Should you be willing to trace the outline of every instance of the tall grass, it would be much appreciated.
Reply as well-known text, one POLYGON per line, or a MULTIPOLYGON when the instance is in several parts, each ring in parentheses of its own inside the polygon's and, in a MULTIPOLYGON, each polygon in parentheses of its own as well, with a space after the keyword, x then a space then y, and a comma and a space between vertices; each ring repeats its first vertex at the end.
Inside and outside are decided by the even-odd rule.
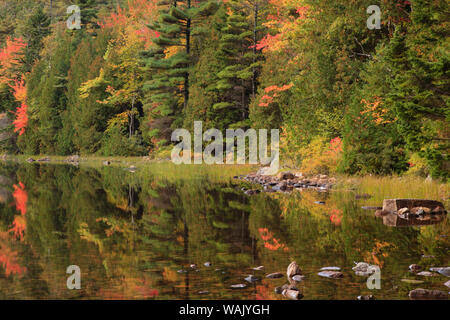
POLYGON ((364 201, 368 205, 381 206, 384 199, 405 198, 416 198, 442 201, 447 208, 449 208, 450 202, 450 183, 444 183, 437 181, 428 181, 423 178, 410 176, 401 176, 403 177, 391 176, 382 177, 376 176, 366 176, 362 177, 358 177, 344 178, 339 189, 351 189, 357 194, 368 194, 373 197, 364 201))

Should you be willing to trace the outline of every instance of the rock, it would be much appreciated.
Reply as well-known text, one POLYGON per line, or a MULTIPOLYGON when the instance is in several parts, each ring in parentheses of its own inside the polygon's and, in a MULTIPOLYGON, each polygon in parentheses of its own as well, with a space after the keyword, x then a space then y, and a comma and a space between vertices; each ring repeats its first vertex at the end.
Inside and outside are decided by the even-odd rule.
POLYGON ((68 162, 79 162, 80 158, 80 156, 78 155, 74 155, 67 157, 65 161, 68 162))
POLYGON ((211 262, 206 262, 205 261, 204 266, 209 267, 213 266, 212 265, 211 262))
POLYGON ((412 264, 409 266, 409 270, 413 272, 419 272, 421 269, 422 268, 418 265, 416 264, 412 264))
POLYGON ((413 284, 420 284, 424 283, 424 281, 412 279, 401 279, 402 282, 413 284))
POLYGON ((250 275, 244 279, 246 280, 246 281, 250 283, 252 283, 260 280, 260 278, 252 275, 250 275))
POLYGON ((425 276, 427 277, 432 276, 436 276, 436 274, 432 272, 427 271, 423 271, 416 274, 419 276, 425 276))
POLYGON ((287 268, 287 277, 290 278, 291 278, 296 275, 301 275, 302 273, 301 269, 295 261, 294 261, 290 263, 290 264, 287 268))
POLYGON ((258 271, 262 271, 264 268, 264 266, 260 266, 252 268, 253 270, 258 271))
POLYGON ((413 207, 410 211, 412 214, 419 215, 427 214, 431 213, 431 209, 426 207, 413 207))
POLYGON ((296 284, 285 284, 282 286, 276 287, 275 289, 275 293, 280 294, 285 290, 294 290, 298 291, 298 288, 294 285, 296 284))
POLYGON ((197 265, 196 264, 192 264, 189 266, 193 269, 196 269, 197 267, 197 265))
POLYGON ((432 299, 446 300, 448 299, 448 295, 446 292, 438 290, 432 290, 419 288, 409 292, 409 295, 410 299, 414 300, 418 300, 425 299, 423 300, 432 299))
POLYGON ((399 209, 404 208, 412 208, 419 207, 434 208, 438 206, 444 208, 443 204, 441 202, 433 200, 415 199, 385 199, 383 202, 383 210, 388 211, 393 213, 398 211, 399 209))
POLYGON ((356 266, 351 269, 354 270, 356 275, 362 276, 366 276, 370 275, 375 272, 377 266, 368 264, 369 263, 362 262, 356 263, 356 266))
POLYGON ((277 179, 282 180, 294 179, 295 177, 295 175, 293 173, 289 172, 281 172, 277 174, 277 179))
POLYGON ((293 280, 297 282, 301 282, 305 277, 304 275, 295 275, 292 277, 292 281, 293 280))
POLYGON ((357 300, 374 300, 374 299, 373 295, 367 295, 365 296, 359 296, 358 295, 357 300))
POLYGON ((433 267, 429 269, 429 270, 433 272, 437 272, 447 277, 450 277, 450 267, 433 267))
POLYGON ((445 283, 443 284, 446 286, 450 288, 450 280, 445 283))
POLYGON ((187 273, 187 271, 182 269, 180 270, 178 270, 177 273, 187 273))
POLYGON ((283 276, 283 274, 278 272, 274 273, 273 273, 266 275, 266 278, 274 279, 278 278, 282 278, 283 276))
POLYGON ((338 271, 322 271, 318 273, 318 275, 323 277, 335 279, 341 278, 343 277, 343 273, 338 271))
POLYGON ((198 294, 203 295, 209 294, 209 291, 205 290, 203 291, 199 291, 198 294))
POLYGON ((339 271, 342 269, 339 267, 331 266, 329 267, 324 267, 319 270, 321 271, 339 271))
POLYGON ((229 286, 233 289, 242 289, 247 287, 247 284, 236 284, 229 286))
POLYGON ((283 289, 282 295, 287 298, 293 300, 298 300, 304 297, 303 296, 298 290, 293 290, 285 289, 284 291, 283 289))
POLYGON ((432 211, 432 214, 446 214, 446 210, 442 207, 440 206, 435 207, 432 211))
POLYGON ((367 263, 363 262, 356 263, 356 266, 351 269, 355 271, 356 272, 367 272, 369 269, 371 265, 367 263))
POLYGON ((377 217, 381 217, 391 214, 390 212, 378 209, 378 210, 375 211, 375 216, 377 217))
POLYGON ((261 175, 266 176, 274 174, 274 169, 270 167, 264 167, 260 168, 257 172, 257 175, 261 175))

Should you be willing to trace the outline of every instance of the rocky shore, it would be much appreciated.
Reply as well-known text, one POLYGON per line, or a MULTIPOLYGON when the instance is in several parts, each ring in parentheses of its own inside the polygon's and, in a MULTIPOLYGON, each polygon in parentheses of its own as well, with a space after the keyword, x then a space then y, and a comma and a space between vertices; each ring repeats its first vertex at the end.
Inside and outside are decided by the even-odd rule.
MULTIPOLYGON (((336 183, 336 179, 325 175, 304 176, 302 173, 286 172, 281 172, 276 175, 263 175, 260 169, 257 173, 248 174, 234 177, 236 179, 252 183, 261 185, 263 192, 289 192, 298 189, 306 188, 315 189, 319 191, 326 191, 331 189, 336 183)), ((261 192, 261 190, 257 189, 245 189, 244 192, 249 195, 261 192)))

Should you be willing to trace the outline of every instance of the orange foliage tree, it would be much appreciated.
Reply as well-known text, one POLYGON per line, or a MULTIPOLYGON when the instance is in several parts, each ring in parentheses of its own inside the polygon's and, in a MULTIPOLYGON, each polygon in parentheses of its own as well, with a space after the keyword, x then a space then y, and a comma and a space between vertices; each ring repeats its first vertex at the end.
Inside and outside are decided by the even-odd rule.
POLYGON ((25 80, 23 76, 22 76, 21 80, 15 80, 15 84, 10 86, 13 90, 13 94, 16 100, 22 104, 13 112, 15 115, 15 119, 13 123, 15 127, 14 132, 19 132, 19 135, 25 134, 24 133, 28 123, 28 116, 27 112, 28 106, 26 103, 26 91, 25 80))
POLYGON ((0 49, 0 84, 6 84, 12 81, 14 77, 14 68, 20 65, 21 61, 24 56, 23 51, 22 51, 27 45, 25 41, 22 38, 12 39, 9 36, 6 40, 6 44, 3 49, 0 49))

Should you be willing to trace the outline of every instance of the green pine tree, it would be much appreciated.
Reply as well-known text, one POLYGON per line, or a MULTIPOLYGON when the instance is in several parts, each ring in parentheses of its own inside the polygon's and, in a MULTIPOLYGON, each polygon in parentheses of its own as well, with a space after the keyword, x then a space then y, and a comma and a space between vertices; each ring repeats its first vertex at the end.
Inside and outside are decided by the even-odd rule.
POLYGON ((159 125, 150 132, 150 137, 158 135, 178 117, 180 123, 182 122, 181 115, 184 108, 188 105, 189 95, 189 81, 191 62, 191 46, 192 36, 200 34, 202 21, 217 10, 218 4, 214 1, 201 2, 195 6, 191 5, 191 0, 177 1, 171 2, 163 1, 159 4, 161 8, 160 19, 149 27, 159 35, 154 40, 154 47, 143 53, 146 70, 149 75, 149 79, 145 84, 143 89, 147 91, 146 98, 146 107, 151 109, 152 118, 161 120, 155 122, 159 125), (170 49, 173 53, 174 48, 178 48, 174 54, 168 55, 166 50, 170 49))
POLYGON ((433 176, 447 178, 449 177, 450 162, 449 153, 450 146, 449 139, 450 102, 448 90, 450 83, 450 79, 448 71, 450 64, 448 35, 447 30, 448 26, 449 6, 447 1, 438 1, 431 4, 427 1, 421 0, 412 1, 411 23, 399 25, 389 46, 387 57, 394 77, 391 84, 391 89, 389 102, 393 109, 398 120, 399 131, 405 139, 407 149, 418 153, 427 160, 433 176))
POLYGON ((251 96, 253 96, 256 88, 255 79, 256 70, 260 65, 260 58, 255 51, 255 43, 253 26, 246 13, 236 2, 232 2, 230 6, 232 13, 227 15, 225 25, 221 29, 221 33, 219 54, 220 58, 224 63, 224 67, 218 74, 218 80, 216 83, 216 90, 220 91, 221 97, 220 102, 214 104, 213 109, 231 122, 228 125, 234 124, 239 127, 246 125, 242 121, 248 120, 248 107, 251 96))

